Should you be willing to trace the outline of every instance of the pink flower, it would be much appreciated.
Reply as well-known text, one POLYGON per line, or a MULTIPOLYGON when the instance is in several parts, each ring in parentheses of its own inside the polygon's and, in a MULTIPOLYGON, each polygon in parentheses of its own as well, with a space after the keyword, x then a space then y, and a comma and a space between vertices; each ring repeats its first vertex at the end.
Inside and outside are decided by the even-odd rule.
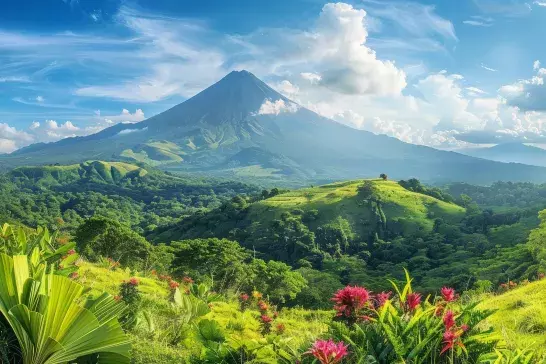
POLYGON ((446 329, 447 330, 449 330, 455 326, 455 319, 453 311, 449 310, 448 310, 443 317, 443 322, 446 329))
POLYGON ((70 249, 67 253, 68 255, 72 255, 76 254, 76 251, 74 249, 70 249))
POLYGON ((130 285, 137 286, 139 285, 139 280, 137 278, 133 277, 131 278, 130 278, 128 282, 130 285))
POLYGON ((409 311, 413 311, 414 310, 420 305, 421 301, 421 294, 417 293, 408 293, 406 297, 406 306, 409 311))
POLYGON ((244 293, 240 295, 240 300, 244 302, 248 301, 249 297, 249 295, 245 293, 244 293))
POLYGON ((452 302, 456 300, 457 299, 455 291, 453 288, 445 287, 444 286, 441 290, 441 292, 443 299, 447 302, 452 302))
POLYGON ((273 320, 270 316, 266 315, 261 315, 261 321, 264 323, 269 323, 273 321, 273 320))
POLYGON ((469 326, 465 324, 462 324, 464 325, 460 325, 462 326, 460 327, 463 332, 465 332, 469 330, 469 326))
POLYGON ((375 297, 378 307, 382 307, 385 303, 388 299, 389 300, 392 294, 392 292, 388 291, 390 292, 382 292, 376 295, 375 297))
POLYGON ((337 291, 332 299, 335 303, 334 308, 337 312, 337 316, 344 316, 348 317, 352 316, 359 310, 365 307, 368 302, 370 298, 370 292, 364 288, 356 286, 352 287, 347 285, 346 287, 337 291))
POLYGON ((335 364, 340 363, 343 358, 348 355, 347 346, 342 342, 336 343, 331 339, 327 340, 317 340, 306 354, 310 354, 314 356, 321 364, 335 364))
POLYGON ((190 277, 187 276, 183 277, 183 282, 187 284, 193 284, 194 282, 194 280, 190 277))
POLYGON ((169 288, 172 290, 174 290, 180 286, 181 285, 177 282, 173 280, 172 279, 169 283, 169 288))

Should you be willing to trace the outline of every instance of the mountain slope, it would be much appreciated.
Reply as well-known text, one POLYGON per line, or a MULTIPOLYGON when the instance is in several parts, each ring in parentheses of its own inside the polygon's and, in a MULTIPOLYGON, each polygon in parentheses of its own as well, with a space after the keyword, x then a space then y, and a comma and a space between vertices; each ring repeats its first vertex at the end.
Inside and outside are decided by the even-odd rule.
POLYGON ((487 148, 474 148, 465 150, 461 150, 461 152, 467 155, 490 160, 508 163, 521 163, 530 165, 546 167, 546 150, 540 148, 519 143, 509 143, 505 144, 501 144, 487 148))
POLYGON ((252 176, 255 170, 261 177, 281 180, 287 178, 311 181, 350 179, 376 176, 383 172, 394 178, 417 177, 424 181, 464 181, 476 183, 489 183, 499 180, 528 181, 546 181, 546 169, 529 166, 497 163, 463 155, 405 143, 397 139, 350 128, 323 117, 292 102, 246 71, 230 73, 220 81, 188 100, 162 113, 136 124, 119 124, 90 136, 65 139, 55 143, 33 145, 0 158, 0 167, 11 168, 15 166, 57 163, 78 163, 91 159, 134 161, 144 162, 171 170, 195 171, 208 174, 235 175, 242 171, 245 176, 252 176))

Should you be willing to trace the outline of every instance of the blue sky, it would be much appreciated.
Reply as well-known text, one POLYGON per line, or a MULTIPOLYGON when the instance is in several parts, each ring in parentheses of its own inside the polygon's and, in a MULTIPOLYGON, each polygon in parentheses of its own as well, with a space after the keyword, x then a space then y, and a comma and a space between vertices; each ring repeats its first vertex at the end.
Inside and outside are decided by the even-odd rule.
POLYGON ((239 1, 203 0, 199 1, 27 0, 0 3, 0 152, 9 152, 35 142, 50 142, 65 137, 92 133, 119 122, 138 122, 187 99, 234 69, 247 69, 301 105, 337 121, 362 129, 394 136, 409 142, 450 149, 510 141, 543 143, 546 126, 546 89, 543 81, 546 71, 539 62, 546 59, 546 48, 541 45, 546 30, 546 2, 510 0, 412 1, 366 0, 331 3, 317 0, 239 1))

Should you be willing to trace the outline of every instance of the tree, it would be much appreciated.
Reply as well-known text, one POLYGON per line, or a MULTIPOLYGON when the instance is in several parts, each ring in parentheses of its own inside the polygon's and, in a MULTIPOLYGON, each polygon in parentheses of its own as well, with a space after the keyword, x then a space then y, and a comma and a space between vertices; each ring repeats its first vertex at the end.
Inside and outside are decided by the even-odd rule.
POLYGON ((171 245, 174 258, 172 266, 176 274, 180 276, 186 274, 192 275, 196 278, 212 281, 215 289, 220 290, 235 287, 248 280, 249 273, 247 268, 244 263, 250 260, 250 252, 240 246, 238 242, 225 239, 209 238, 211 239, 197 239, 174 242, 171 245))
POLYGON ((382 173, 381 172, 380 177, 381 179, 386 180, 388 179, 388 176, 386 174, 382 173))
POLYGON ((78 251, 92 261, 96 260, 100 256, 112 258, 117 261, 122 265, 138 269, 146 268, 152 251, 152 246, 148 241, 128 227, 110 219, 100 217, 86 220, 77 230, 75 236, 77 243, 78 251))
POLYGON ((271 302, 278 304, 283 303, 288 299, 294 299, 299 292, 307 285, 306 281, 298 271, 292 271, 291 267, 284 263, 276 261, 270 261, 266 262, 260 259, 254 259, 251 264, 253 275, 253 279, 250 283, 253 287, 248 287, 247 291, 254 289, 267 294, 271 302))

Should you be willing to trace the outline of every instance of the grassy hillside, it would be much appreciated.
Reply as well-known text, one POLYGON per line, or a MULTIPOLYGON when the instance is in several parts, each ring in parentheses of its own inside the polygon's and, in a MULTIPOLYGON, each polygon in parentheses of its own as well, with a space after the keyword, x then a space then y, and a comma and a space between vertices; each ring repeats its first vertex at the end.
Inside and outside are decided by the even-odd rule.
MULTIPOLYGON (((351 228, 351 235, 367 236, 372 228, 372 213, 358 195, 358 188, 363 185, 364 180, 356 180, 297 190, 281 194, 256 203, 251 206, 247 218, 253 222, 259 221, 264 225, 269 221, 280 218, 283 213, 299 210, 303 213, 313 210, 319 211, 317 217, 309 226, 311 230, 326 224, 339 224, 342 219, 347 221, 351 228)), ((450 223, 458 223, 464 215, 465 211, 462 207, 441 201, 429 196, 406 190, 394 181, 372 180, 373 185, 382 204, 382 209, 387 219, 387 223, 398 232, 404 235, 409 235, 419 231, 431 231, 433 226, 434 218, 441 218, 450 223)))
POLYGON ((502 334, 506 342, 509 346, 522 349, 529 348, 537 350, 546 356, 546 280, 543 279, 517 288, 503 294, 496 296, 488 296, 483 298, 483 302, 479 306, 480 309, 492 309, 497 310, 493 315, 488 318, 487 322, 493 326, 496 330, 502 334))
MULTIPOLYGON (((142 310, 150 312, 154 325, 153 330, 142 320, 132 332, 131 337, 133 341, 133 355, 135 364, 166 363, 185 363, 192 354, 197 355, 201 349, 196 340, 192 339, 177 346, 169 345, 160 333, 170 330, 171 321, 177 317, 172 308, 172 302, 169 298, 169 289, 167 283, 153 276, 137 276, 139 283, 138 289, 142 294, 142 310)), ((212 311, 201 319, 216 320, 235 346, 245 342, 253 342, 258 346, 266 343, 266 339, 260 334, 259 312, 255 310, 240 311, 235 298, 214 302, 211 306, 212 311)), ((327 331, 327 324, 333 315, 333 311, 315 311, 299 309, 284 309, 279 315, 275 322, 284 325, 283 339, 289 341, 294 348, 301 346, 307 347, 314 339, 327 331)), ((113 295, 118 295, 120 283, 133 277, 129 269, 110 269, 102 265, 82 262, 79 268, 79 274, 77 281, 91 289, 90 294, 95 295, 105 291, 113 295)), ((257 351, 258 358, 271 356, 271 348, 267 347, 257 351)))

